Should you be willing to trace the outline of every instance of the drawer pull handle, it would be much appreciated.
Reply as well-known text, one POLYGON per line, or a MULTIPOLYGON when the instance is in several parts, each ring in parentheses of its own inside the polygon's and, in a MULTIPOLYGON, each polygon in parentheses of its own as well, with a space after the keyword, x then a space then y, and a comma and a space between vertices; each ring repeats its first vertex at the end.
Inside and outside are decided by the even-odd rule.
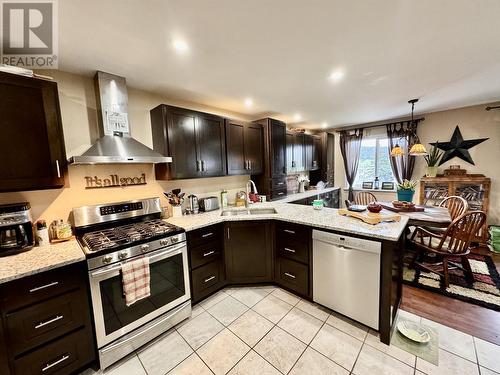
POLYGON ((285 192, 280 192, 276 195, 283 195, 284 193, 285 192))
POLYGON ((278 183, 276 184, 278 185, 284 185, 284 182, 280 182, 278 183))
POLYGON ((210 251, 208 252, 203 254, 203 257, 206 257, 211 255, 215 253, 215 251, 210 251))
POLYGON ((286 229, 284 229, 284 232, 291 234, 295 234, 296 232, 292 230, 286 229))
POLYGON ((57 315, 57 316, 49 320, 40 322, 35 326, 35 329, 38 329, 50 324, 58 321, 62 319, 63 319, 64 316, 62 315, 57 315))
POLYGON ((217 277, 214 276, 212 276, 204 280, 205 283, 209 282, 215 279, 217 277))
POLYGON ((55 366, 60 364, 65 361, 69 359, 70 356, 68 355, 63 355, 61 358, 53 362, 49 363, 48 362, 44 368, 42 368, 42 372, 44 372, 55 366))
POLYGON ((293 279, 297 278, 296 277, 295 275, 285 272, 284 275, 293 279))
POLYGON ((57 281, 37 287, 33 288, 28 291, 31 293, 33 293, 47 288, 58 285, 60 283, 57 281))
POLYGON ((285 247, 284 250, 288 252, 295 253, 296 253, 296 250, 285 247))
POLYGON ((213 235, 213 232, 211 232, 209 233, 204 234, 203 233, 202 238, 206 238, 213 235))

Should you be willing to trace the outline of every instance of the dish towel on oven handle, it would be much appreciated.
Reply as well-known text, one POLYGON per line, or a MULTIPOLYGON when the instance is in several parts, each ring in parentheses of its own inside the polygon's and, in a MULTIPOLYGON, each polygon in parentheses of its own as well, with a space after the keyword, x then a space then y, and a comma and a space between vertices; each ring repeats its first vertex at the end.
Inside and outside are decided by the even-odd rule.
POLYGON ((142 299, 150 296, 150 274, 149 257, 141 257, 141 258, 128 262, 124 263, 121 268, 122 274, 122 278, 123 290, 127 307, 142 299))

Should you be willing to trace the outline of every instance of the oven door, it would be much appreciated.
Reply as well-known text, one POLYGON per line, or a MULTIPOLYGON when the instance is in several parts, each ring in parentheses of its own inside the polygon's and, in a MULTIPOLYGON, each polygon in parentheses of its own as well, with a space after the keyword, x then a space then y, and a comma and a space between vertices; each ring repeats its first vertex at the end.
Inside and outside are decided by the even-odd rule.
POLYGON ((149 258, 150 268, 150 287, 151 295, 127 307, 123 293, 121 270, 122 262, 118 263, 89 272, 90 284, 98 347, 100 348, 137 328, 182 303, 190 299, 187 251, 186 242, 154 251, 145 255, 149 258))

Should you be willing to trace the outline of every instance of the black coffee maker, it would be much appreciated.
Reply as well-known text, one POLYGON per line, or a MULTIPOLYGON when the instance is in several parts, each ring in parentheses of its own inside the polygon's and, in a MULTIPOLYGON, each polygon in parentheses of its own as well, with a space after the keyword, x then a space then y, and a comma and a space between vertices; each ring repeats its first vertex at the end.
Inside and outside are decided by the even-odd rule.
POLYGON ((29 250, 34 246, 34 235, 30 204, 26 201, 21 203, 17 203, 4 205, 0 205, 0 256, 6 256, 29 250))

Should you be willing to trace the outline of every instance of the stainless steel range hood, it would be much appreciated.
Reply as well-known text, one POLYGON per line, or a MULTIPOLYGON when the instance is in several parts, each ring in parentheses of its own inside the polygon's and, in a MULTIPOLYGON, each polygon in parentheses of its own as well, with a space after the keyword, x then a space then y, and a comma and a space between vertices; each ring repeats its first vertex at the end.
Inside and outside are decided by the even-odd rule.
POLYGON ((99 71, 94 76, 94 81, 97 100, 99 128, 101 137, 86 151, 81 156, 74 156, 69 159, 69 162, 75 164, 103 164, 126 163, 167 163, 172 161, 172 158, 164 156, 139 142, 131 137, 128 119, 128 97, 125 78, 99 71))

